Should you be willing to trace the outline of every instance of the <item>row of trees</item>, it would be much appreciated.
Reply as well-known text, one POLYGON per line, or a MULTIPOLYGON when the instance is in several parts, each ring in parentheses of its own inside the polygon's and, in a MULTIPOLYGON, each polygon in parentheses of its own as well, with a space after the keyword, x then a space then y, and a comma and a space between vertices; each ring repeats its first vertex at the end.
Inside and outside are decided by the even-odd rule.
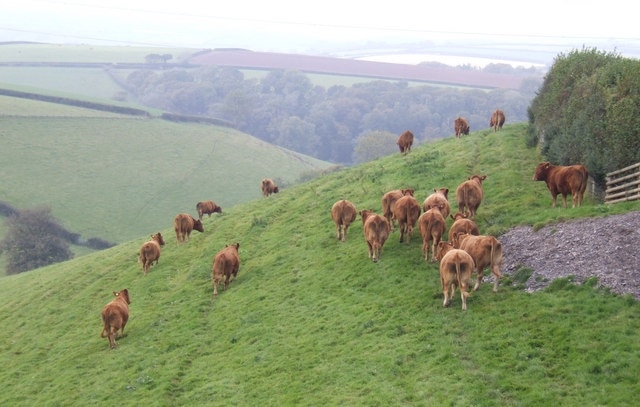
POLYGON ((272 71, 260 79, 245 79, 243 72, 235 68, 214 66, 195 69, 176 69, 169 71, 141 70, 130 73, 125 82, 129 92, 144 104, 177 113, 220 118, 230 122, 237 128, 271 143, 324 160, 344 164, 352 163, 361 156, 353 154, 363 137, 369 139, 372 133, 383 132, 397 135, 406 130, 412 130, 419 142, 450 136, 453 132, 453 120, 459 115, 466 117, 473 130, 488 127, 490 113, 497 108, 506 110, 509 122, 526 121, 527 108, 542 80, 531 77, 525 81, 520 91, 502 89, 488 90, 435 86, 411 86, 405 81, 387 81, 379 80, 347 86, 331 86, 327 88, 316 85, 303 73, 295 71, 272 71))
POLYGON ((557 56, 545 78, 542 87, 529 108, 529 145, 539 144, 543 154, 552 163, 564 165, 583 163, 600 188, 604 186, 606 173, 640 161, 640 61, 622 57, 613 53, 586 48, 557 56))

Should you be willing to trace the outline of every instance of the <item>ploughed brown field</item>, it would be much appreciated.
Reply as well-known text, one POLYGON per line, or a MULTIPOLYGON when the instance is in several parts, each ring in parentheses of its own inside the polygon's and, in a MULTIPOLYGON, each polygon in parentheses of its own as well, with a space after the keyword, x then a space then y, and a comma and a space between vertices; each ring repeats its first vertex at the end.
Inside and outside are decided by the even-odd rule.
POLYGON ((364 76, 385 79, 400 79, 452 85, 476 87, 519 89, 522 81, 521 76, 485 72, 478 70, 465 70, 433 64, 425 64, 415 65, 355 60, 354 59, 252 51, 240 49, 212 49, 195 54, 186 62, 197 65, 215 65, 254 69, 282 69, 295 70, 312 73, 332 74, 352 76, 364 76))

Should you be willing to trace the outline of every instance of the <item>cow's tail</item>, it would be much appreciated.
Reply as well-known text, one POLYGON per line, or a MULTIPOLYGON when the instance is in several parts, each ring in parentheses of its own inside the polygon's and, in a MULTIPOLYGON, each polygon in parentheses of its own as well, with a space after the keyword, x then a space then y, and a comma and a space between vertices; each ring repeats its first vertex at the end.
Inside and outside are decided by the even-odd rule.
POLYGON ((107 337, 109 334, 109 319, 108 315, 103 314, 102 316, 103 324, 103 328, 100 336, 103 338, 107 337))
MULTIPOLYGON (((493 272, 495 264, 496 258, 497 256, 501 257, 502 255, 502 246, 500 242, 496 240, 494 240, 491 245, 491 268, 492 272, 493 272)), ((500 277, 502 276, 500 268, 501 264, 497 264, 498 268, 498 270, 497 268, 498 274, 494 277, 500 277)))

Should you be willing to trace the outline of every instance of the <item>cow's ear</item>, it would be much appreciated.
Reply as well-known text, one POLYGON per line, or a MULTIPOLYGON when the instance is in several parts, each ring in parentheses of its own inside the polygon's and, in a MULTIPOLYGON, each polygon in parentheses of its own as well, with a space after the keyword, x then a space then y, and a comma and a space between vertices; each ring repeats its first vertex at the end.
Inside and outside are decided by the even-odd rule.
POLYGON ((113 292, 112 291, 113 295, 117 297, 117 296, 120 294, 114 291, 113 292))

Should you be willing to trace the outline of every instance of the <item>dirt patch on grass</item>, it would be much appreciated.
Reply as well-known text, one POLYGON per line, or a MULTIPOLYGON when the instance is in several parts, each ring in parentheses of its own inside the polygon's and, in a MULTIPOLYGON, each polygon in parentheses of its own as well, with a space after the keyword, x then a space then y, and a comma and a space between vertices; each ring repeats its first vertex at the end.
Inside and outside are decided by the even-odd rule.
POLYGON ((503 273, 513 276, 520 269, 524 267, 532 270, 532 274, 525 283, 527 291, 535 291, 545 288, 556 278, 573 276, 576 283, 582 283, 588 278, 597 277, 599 284, 618 294, 630 294, 640 301, 640 212, 630 212, 626 214, 566 222, 550 225, 536 231, 531 227, 517 227, 502 235, 499 239, 503 245, 503 273))

